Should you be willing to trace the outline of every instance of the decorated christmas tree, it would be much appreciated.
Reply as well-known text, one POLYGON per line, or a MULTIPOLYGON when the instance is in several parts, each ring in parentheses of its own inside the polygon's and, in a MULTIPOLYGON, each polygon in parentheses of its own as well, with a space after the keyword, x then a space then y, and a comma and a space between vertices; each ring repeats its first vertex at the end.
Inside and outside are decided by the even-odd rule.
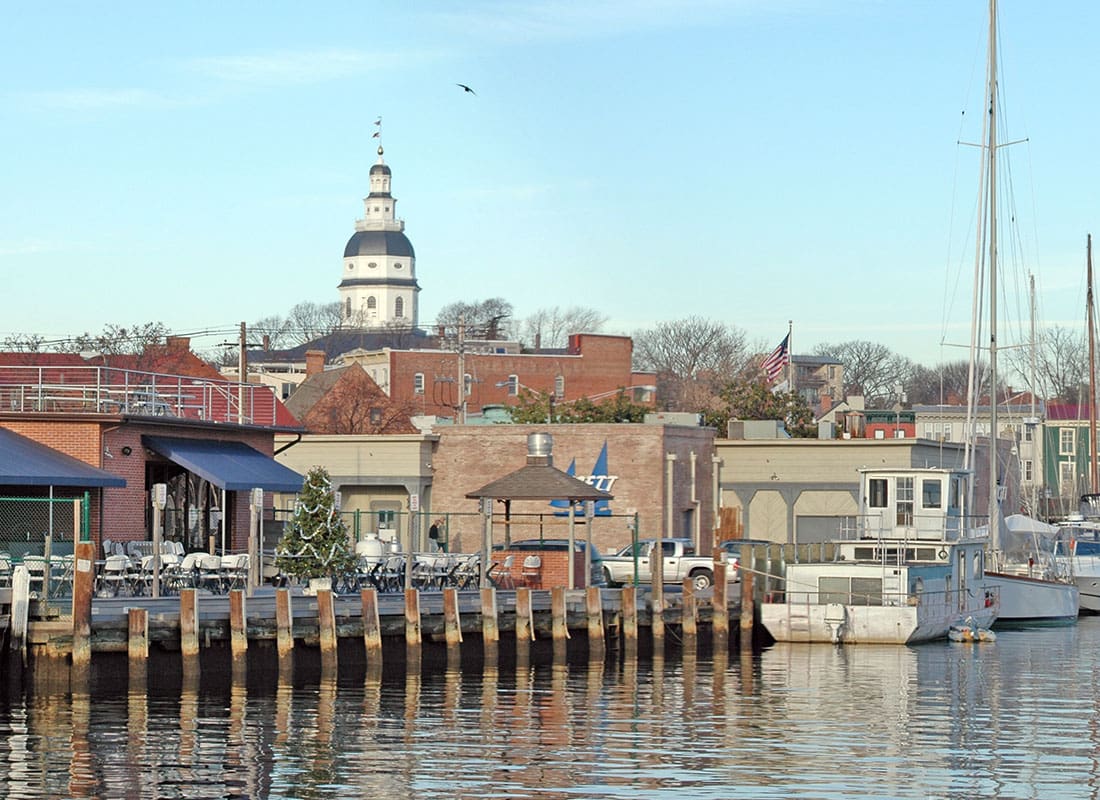
POLYGON ((336 507, 330 476, 324 468, 317 466, 309 471, 296 503, 293 517, 279 542, 276 563, 282 574, 299 580, 343 575, 354 568, 355 558, 348 545, 348 532, 336 507))

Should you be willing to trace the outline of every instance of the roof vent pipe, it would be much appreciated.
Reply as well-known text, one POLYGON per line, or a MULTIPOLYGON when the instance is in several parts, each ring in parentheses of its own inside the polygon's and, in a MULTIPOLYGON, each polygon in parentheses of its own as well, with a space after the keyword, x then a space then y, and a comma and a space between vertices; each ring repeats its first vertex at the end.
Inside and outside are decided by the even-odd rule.
POLYGON ((527 436, 527 461, 528 465, 541 465, 552 466, 552 436, 547 433, 532 433, 527 436))

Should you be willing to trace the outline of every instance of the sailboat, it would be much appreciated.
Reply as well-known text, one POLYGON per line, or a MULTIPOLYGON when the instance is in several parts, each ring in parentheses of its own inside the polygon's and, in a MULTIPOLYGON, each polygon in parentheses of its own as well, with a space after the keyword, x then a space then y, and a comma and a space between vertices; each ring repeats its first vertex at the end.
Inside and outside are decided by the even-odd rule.
MULTIPOLYGON (((989 38, 986 93, 986 141, 983 153, 982 188, 983 215, 986 223, 985 238, 988 245, 987 263, 989 280, 989 358, 990 418, 988 465, 988 524, 989 542, 984 580, 998 592, 1000 609, 996 624, 1069 624, 1077 620, 1079 592, 1071 578, 1059 570, 1053 554, 1054 537, 1043 523, 1019 515, 1003 518, 999 495, 998 430, 996 390, 997 384, 997 264, 998 246, 997 213, 997 149, 998 91, 997 68, 997 0, 989 0, 989 38)), ((976 335, 972 337, 971 373, 973 377, 977 347, 976 335)), ((982 252, 979 246, 975 269, 978 276, 982 274, 982 252)), ((970 407, 974 408, 976 388, 972 377, 970 384, 970 407)))
POLYGON ((1085 614, 1100 614, 1100 472, 1098 468, 1095 360, 1095 334, 1091 245, 1091 234, 1086 241, 1087 282, 1086 301, 1089 365, 1089 424, 1088 435, 1090 459, 1089 480, 1089 493, 1080 496, 1078 512, 1058 523, 1058 539, 1055 552, 1056 563, 1074 575, 1080 593, 1078 610, 1085 614))

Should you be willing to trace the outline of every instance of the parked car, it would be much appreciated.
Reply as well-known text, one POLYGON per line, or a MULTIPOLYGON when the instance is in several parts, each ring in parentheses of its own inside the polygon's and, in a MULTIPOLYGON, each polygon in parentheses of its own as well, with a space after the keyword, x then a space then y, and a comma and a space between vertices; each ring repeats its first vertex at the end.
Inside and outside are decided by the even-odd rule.
POLYGON ((742 550, 744 547, 757 546, 769 546, 776 543, 768 540, 754 539, 732 539, 721 542, 719 547, 725 555, 728 566, 728 575, 731 580, 737 579, 742 550))
MULTIPOLYGON (((494 551, 506 550, 516 552, 541 552, 568 551, 569 542, 567 538, 546 538, 542 539, 529 539, 513 541, 506 546, 502 544, 497 544, 493 546, 494 551)), ((577 539, 574 543, 574 551, 583 553, 588 548, 591 553, 590 569, 588 586, 606 586, 605 575, 601 557, 597 548, 589 546, 587 541, 577 539)))
MULTIPOLYGON (((680 585, 685 577, 691 577, 695 590, 708 589, 713 583, 713 557, 696 555, 693 540, 686 538, 666 538, 661 540, 663 579, 664 584, 680 585)), ((638 583, 651 583, 650 554, 657 540, 653 539, 644 539, 625 546, 615 553, 604 557, 603 566, 608 586, 617 586, 634 583, 636 568, 638 583)))

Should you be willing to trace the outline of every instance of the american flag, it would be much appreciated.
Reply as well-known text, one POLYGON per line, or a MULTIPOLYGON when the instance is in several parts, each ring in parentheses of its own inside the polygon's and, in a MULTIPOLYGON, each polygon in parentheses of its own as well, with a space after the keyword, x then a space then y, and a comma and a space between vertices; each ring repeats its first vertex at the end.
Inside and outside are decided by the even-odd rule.
POLYGON ((764 370, 769 381, 773 382, 781 376, 790 359, 789 350, 789 338, 790 334, 788 334, 775 349, 764 360, 761 365, 764 370))

